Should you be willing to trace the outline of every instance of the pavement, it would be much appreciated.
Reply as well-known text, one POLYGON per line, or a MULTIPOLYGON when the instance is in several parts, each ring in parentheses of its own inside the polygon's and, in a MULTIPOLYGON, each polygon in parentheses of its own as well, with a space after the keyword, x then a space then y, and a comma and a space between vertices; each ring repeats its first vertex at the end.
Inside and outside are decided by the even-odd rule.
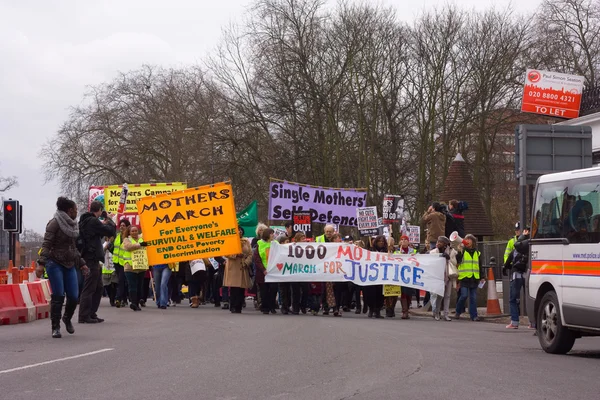
POLYGON ((70 336, 63 330, 63 339, 52 339, 49 320, 0 327, 0 399, 20 400, 87 399, 107 400, 234 399, 445 399, 599 399, 600 387, 600 338, 579 339, 570 355, 556 356, 542 352, 536 337, 527 329, 505 330, 503 325, 463 320, 447 322, 434 320, 430 317, 413 317, 409 320, 391 319, 369 319, 365 316, 345 313, 343 317, 300 315, 263 315, 249 307, 241 314, 234 314, 208 305, 195 309, 183 306, 161 310, 149 306, 141 312, 112 308, 104 301, 99 314, 106 322, 94 325, 75 324, 76 333, 70 336))

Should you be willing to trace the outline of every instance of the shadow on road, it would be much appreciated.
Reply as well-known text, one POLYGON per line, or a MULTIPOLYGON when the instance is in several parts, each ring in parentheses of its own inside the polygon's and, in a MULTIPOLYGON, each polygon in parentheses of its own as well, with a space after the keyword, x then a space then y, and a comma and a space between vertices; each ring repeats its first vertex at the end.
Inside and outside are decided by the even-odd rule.
POLYGON ((573 357, 581 358, 600 359, 600 351, 576 351, 568 353, 568 356, 573 357))

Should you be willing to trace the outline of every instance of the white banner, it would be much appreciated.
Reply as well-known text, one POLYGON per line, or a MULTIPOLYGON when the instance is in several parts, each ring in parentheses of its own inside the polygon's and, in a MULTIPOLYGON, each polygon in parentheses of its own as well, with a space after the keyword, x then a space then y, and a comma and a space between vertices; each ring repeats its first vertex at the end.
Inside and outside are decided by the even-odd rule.
POLYGON ((410 287, 442 295, 444 291, 444 273, 446 266, 445 259, 435 255, 389 255, 385 253, 371 252, 351 244, 341 243, 296 243, 280 245, 276 242, 272 242, 269 255, 266 282, 351 282, 363 286, 384 284, 410 287))

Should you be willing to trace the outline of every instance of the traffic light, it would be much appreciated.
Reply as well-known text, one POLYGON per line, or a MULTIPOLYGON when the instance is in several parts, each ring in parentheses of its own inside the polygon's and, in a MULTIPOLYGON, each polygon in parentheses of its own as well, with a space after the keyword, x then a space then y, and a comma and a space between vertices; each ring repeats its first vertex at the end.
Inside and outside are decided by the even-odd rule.
POLYGON ((3 230, 9 232, 18 232, 20 228, 20 210, 19 201, 10 199, 3 201, 3 230))

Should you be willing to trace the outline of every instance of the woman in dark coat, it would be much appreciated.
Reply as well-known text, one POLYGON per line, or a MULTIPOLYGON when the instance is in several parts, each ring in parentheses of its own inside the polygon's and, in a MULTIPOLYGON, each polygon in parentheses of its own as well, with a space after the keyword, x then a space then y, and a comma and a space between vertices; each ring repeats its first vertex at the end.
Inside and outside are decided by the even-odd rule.
MULTIPOLYGON (((84 275, 88 274, 89 270, 77 249, 76 242, 79 235, 78 225, 76 220, 77 214, 77 206, 73 201, 63 197, 59 197, 56 204, 57 210, 53 218, 47 224, 38 264, 45 267, 52 291, 50 312, 53 338, 61 338, 60 325, 63 302, 66 294, 67 300, 64 316, 62 316, 67 332, 73 335, 74 329, 71 320, 78 303, 79 289, 77 273, 76 269, 80 269, 84 275)), ((38 277, 41 271, 38 270, 38 277)))

